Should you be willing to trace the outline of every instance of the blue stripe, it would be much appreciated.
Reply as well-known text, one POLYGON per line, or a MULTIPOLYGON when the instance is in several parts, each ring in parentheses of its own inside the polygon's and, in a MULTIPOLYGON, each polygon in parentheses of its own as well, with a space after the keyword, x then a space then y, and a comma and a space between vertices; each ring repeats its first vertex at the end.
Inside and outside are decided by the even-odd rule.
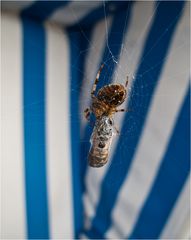
MULTIPOLYGON (((126 5, 122 5, 124 6, 124 11, 115 14, 114 17, 110 32, 108 38, 108 44, 116 60, 118 60, 120 52, 122 42, 128 27, 129 20, 131 12, 131 8, 132 4, 130 2, 126 2, 126 5)), ((100 67, 102 63, 107 61, 105 68, 102 71, 102 73, 100 77, 100 80, 97 87, 98 89, 105 84, 109 84, 110 81, 111 83, 112 78, 116 65, 113 61, 107 45, 106 44, 105 48, 100 65, 100 67), (105 76, 107 76, 107 79, 104 79, 105 76), (110 59, 109 61, 107 60, 110 59)), ((83 165, 82 171, 83 183, 83 187, 82 191, 85 191, 85 177, 87 169, 87 158, 90 146, 90 138, 93 128, 88 122, 84 132, 84 136, 82 137, 81 146, 81 162, 83 165)), ((93 78, 89 80, 92 81, 92 85, 94 80, 93 78)), ((103 8, 102 11, 103 13, 103 8)))
POLYGON ((92 30, 90 29, 86 31, 80 32, 74 32, 69 27, 68 32, 70 40, 71 60, 70 74, 71 78, 70 89, 71 87, 70 98, 70 106, 71 118, 70 122, 71 126, 71 141, 72 149, 71 147, 72 161, 72 165, 73 187, 73 198, 74 220, 74 228, 75 238, 79 238, 79 235, 82 229, 83 221, 83 216, 82 195, 82 176, 83 162, 80 162, 80 127, 79 110, 80 110, 79 106, 80 102, 79 100, 82 82, 84 76, 83 75, 84 70, 85 58, 87 51, 83 51, 89 48, 89 41, 86 39, 90 39, 91 34, 92 30))
POLYGON ((161 164, 160 168, 156 177, 150 193, 147 198, 146 201, 133 230, 130 236, 131 239, 138 239, 142 238, 147 239, 154 239, 158 238, 165 224, 172 209, 175 204, 180 193, 189 174, 190 170, 190 87, 186 96, 175 127, 172 135, 167 149, 161 164))
POLYGON ((137 72, 132 91, 130 95, 130 104, 129 108, 133 109, 133 113, 126 114, 116 150, 114 154, 112 163, 102 183, 101 189, 101 193, 95 217, 94 217, 90 231, 93 236, 99 236, 105 233, 111 224, 111 213, 116 201, 120 188, 126 177, 134 155, 136 147, 137 147, 151 101, 153 93, 158 81, 164 62, 165 61, 161 61, 166 55, 178 20, 179 20, 184 3, 181 1, 176 2, 160 2, 155 15, 154 21, 151 27, 151 30, 147 38, 142 57, 145 57, 144 61, 140 61, 139 67, 137 72), (145 72, 149 66, 155 65, 160 62, 157 67, 148 72, 140 80, 141 73, 145 72), (161 36, 160 41, 156 44, 160 36, 161 36), (141 97, 144 91, 144 98, 141 97), (152 49, 153 43, 156 45, 152 49))
POLYGON ((45 52, 46 45, 45 38, 45 29, 40 25, 23 17, 22 21, 23 39, 23 100, 24 110, 23 114, 24 118, 24 144, 25 166, 25 177, 26 199, 27 224, 28 230, 28 238, 31 239, 35 238, 44 239, 49 238, 48 215, 47 190, 46 179, 46 152, 45 145, 46 141, 45 128, 45 60, 45 52))
POLYGON ((29 17, 34 19, 38 21, 44 21, 49 17, 50 17, 53 12, 59 8, 64 6, 68 4, 70 2, 68 1, 36 1, 22 11, 22 16, 29 17))

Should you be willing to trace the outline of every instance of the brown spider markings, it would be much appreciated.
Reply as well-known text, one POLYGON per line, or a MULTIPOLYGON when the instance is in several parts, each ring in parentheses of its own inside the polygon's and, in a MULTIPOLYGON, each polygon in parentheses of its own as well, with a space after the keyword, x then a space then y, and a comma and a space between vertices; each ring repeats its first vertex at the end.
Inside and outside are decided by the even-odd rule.
POLYGON ((86 119, 87 118, 89 117, 91 112, 94 113, 94 114, 97 119, 103 116, 107 116, 112 117, 113 114, 117 112, 123 112, 126 110, 124 109, 117 109, 117 107, 121 105, 125 100, 126 99, 127 91, 126 89, 128 84, 128 77, 125 86, 121 84, 112 84, 106 85, 99 90, 96 97, 95 94, 96 88, 98 83, 101 71, 102 70, 104 65, 102 64, 97 74, 92 90, 91 94, 92 102, 90 109, 88 108, 84 111, 86 119))

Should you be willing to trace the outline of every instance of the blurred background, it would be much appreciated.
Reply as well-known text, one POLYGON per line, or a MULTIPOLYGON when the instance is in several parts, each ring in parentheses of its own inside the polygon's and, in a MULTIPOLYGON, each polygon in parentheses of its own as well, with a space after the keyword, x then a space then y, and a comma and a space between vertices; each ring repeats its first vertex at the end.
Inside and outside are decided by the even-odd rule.
POLYGON ((1 110, 2 138, 1 173, 1 239, 53 239, 78 238, 101 239, 105 238, 154 239, 189 239, 190 235, 190 64, 190 1, 29 1, 1 1, 1 110), (98 70, 103 62, 105 65, 98 84, 98 88, 110 83, 124 83, 129 76, 128 97, 121 107, 132 111, 115 114, 115 126, 121 131, 113 140, 108 162, 104 167, 95 169, 88 166, 87 157, 90 145, 89 141, 93 128, 84 118, 83 112, 91 103, 90 92, 98 70))

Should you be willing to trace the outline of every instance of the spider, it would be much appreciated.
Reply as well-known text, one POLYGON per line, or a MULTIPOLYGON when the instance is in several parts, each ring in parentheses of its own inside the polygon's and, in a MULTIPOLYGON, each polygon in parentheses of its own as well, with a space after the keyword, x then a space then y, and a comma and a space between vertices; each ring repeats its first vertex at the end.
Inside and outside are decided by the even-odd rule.
POLYGON ((97 119, 101 118, 103 116, 107 116, 111 118, 112 118, 113 114, 117 113, 118 112, 124 112, 128 110, 122 109, 117 109, 117 107, 121 105, 125 100, 126 99, 128 82, 128 76, 126 81, 125 86, 121 84, 111 84, 103 86, 98 92, 96 97, 96 94, 95 96, 96 89, 99 79, 101 72, 104 66, 104 64, 102 64, 97 74, 94 84, 92 88, 91 95, 92 103, 90 107, 85 109, 84 114, 86 119, 89 120, 90 114, 93 113, 97 119))
POLYGON ((114 134, 114 127, 118 134, 120 132, 116 128, 113 123, 113 115, 117 112, 125 112, 125 109, 117 109, 118 105, 119 106, 125 101, 127 93, 128 77, 125 86, 121 84, 112 84, 106 85, 99 90, 96 97, 95 93, 98 81, 102 70, 105 64, 102 64, 97 74, 91 93, 92 103, 90 108, 88 108, 84 111, 86 119, 89 119, 91 111, 95 115, 96 119, 95 126, 92 133, 90 143, 91 141, 91 146, 88 157, 90 167, 100 167, 106 164, 108 160, 109 152, 112 141, 114 134))

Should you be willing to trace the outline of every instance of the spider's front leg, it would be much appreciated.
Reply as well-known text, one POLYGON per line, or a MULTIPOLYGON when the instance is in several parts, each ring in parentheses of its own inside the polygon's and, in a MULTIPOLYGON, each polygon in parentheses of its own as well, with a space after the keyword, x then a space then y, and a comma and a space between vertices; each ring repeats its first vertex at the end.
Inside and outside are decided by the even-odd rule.
POLYGON ((102 64, 96 76, 96 78, 93 85, 91 93, 91 97, 94 98, 95 98, 95 94, 94 96, 96 89, 99 79, 101 72, 104 66, 104 64, 102 64))

